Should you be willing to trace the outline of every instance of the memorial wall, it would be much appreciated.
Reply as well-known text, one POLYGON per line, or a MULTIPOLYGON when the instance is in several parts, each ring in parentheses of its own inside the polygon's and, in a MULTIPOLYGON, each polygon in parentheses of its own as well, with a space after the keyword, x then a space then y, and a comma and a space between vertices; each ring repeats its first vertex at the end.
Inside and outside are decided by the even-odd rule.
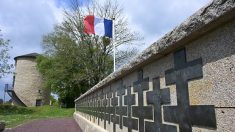
POLYGON ((163 132, 230 132, 235 131, 235 0, 215 0, 208 5, 204 7, 190 17, 185 21, 170 32, 154 43, 137 57, 117 71, 111 74, 88 91, 75 100, 76 106, 76 111, 74 114, 74 118, 82 129, 88 132, 107 131, 120 132, 118 131, 163 132))

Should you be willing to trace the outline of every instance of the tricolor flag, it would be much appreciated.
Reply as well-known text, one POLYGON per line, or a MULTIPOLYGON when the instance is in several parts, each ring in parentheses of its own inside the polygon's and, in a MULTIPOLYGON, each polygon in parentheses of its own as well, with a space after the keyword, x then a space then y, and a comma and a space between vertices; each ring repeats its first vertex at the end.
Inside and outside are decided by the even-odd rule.
POLYGON ((112 38, 112 20, 98 18, 93 15, 89 15, 84 18, 84 28, 85 26, 84 32, 88 34, 95 34, 101 36, 106 36, 110 38, 112 38))

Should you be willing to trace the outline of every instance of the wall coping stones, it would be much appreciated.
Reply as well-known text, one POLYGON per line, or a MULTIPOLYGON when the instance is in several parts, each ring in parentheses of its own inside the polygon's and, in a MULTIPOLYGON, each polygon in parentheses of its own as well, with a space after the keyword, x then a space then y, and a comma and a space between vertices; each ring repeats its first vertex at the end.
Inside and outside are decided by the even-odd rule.
POLYGON ((235 0, 213 0, 211 3, 203 7, 198 11, 191 16, 178 26, 171 31, 155 42, 129 63, 125 65, 120 69, 112 73, 93 87, 85 93, 75 100, 76 101, 90 94, 103 87, 104 87, 117 80, 120 79, 126 75, 131 73, 136 70, 140 69, 144 65, 149 64, 152 60, 156 60, 168 54, 177 50, 185 45, 190 42, 205 34, 206 33, 211 31, 217 27, 235 18, 235 0))

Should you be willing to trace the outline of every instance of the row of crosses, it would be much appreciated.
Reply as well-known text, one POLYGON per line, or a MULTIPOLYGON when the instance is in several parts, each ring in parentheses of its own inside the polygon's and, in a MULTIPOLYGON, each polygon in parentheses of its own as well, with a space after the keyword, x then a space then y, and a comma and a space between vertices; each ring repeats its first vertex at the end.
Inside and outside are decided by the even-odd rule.
POLYGON ((92 116, 98 120, 98 126, 101 119, 104 123, 105 130, 108 123, 112 122, 113 128, 113 132, 116 132, 116 125, 118 124, 121 130, 123 126, 127 127, 129 132, 136 130, 140 132, 178 132, 192 132, 192 127, 195 126, 216 129, 216 119, 214 105, 190 105, 188 86, 188 81, 201 78, 203 77, 202 64, 202 58, 187 62, 185 49, 182 49, 174 53, 174 68, 165 71, 165 76, 166 86, 176 84, 177 106, 166 106, 166 104, 170 104, 170 88, 160 88, 160 77, 153 78, 152 82, 153 84, 153 90, 149 92, 149 77, 143 78, 143 72, 141 69, 138 73, 138 80, 133 83, 133 93, 131 86, 127 87, 123 85, 121 80, 118 88, 113 88, 109 87, 104 89, 99 90, 77 101, 76 106, 77 110, 88 115, 92 116), (146 93, 147 106, 144 105, 144 91, 148 91, 146 93), (174 125, 170 125, 163 122, 178 124, 178 128, 174 125), (148 118, 148 121, 144 120, 148 118))

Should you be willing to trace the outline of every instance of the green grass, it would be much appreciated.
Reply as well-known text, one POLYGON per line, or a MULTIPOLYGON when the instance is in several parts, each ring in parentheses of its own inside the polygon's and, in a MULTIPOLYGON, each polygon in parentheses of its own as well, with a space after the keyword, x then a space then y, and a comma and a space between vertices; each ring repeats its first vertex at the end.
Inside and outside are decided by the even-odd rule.
POLYGON ((72 117, 74 110, 74 108, 70 108, 68 109, 64 108, 60 108, 57 106, 51 106, 33 107, 21 107, 6 105, 0 105, 0 121, 2 121, 6 123, 6 127, 9 128, 14 127, 21 124, 37 119, 54 118, 68 117, 72 117))

